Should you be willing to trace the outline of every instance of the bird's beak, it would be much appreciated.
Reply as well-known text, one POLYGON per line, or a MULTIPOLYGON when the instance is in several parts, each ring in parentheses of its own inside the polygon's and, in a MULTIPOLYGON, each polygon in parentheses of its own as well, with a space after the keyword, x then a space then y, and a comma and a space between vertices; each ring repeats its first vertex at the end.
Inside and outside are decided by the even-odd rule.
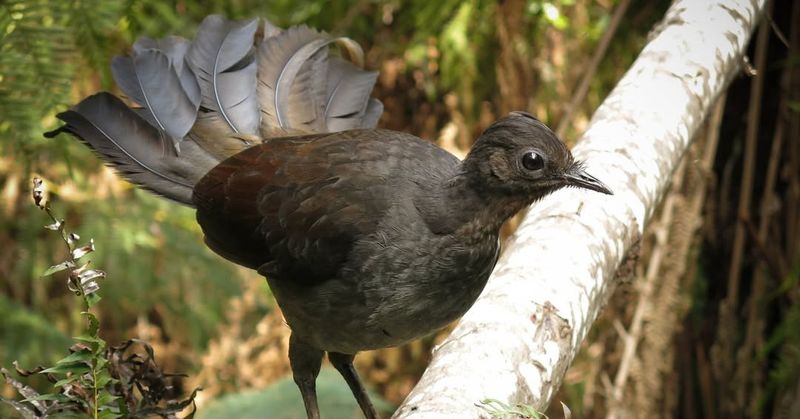
POLYGON ((584 169, 579 166, 581 165, 575 165, 572 170, 565 175, 566 179, 568 185, 587 189, 609 195, 613 195, 613 193, 604 183, 592 176, 586 173, 584 169))

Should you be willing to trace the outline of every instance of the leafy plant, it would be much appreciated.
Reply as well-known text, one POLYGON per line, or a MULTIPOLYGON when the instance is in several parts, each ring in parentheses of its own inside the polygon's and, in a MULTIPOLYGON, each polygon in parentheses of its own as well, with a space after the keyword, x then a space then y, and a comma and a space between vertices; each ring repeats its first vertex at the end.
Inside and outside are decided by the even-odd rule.
MULTIPOLYGON (((48 268, 42 276, 48 276, 68 270, 68 289, 83 300, 83 309, 81 313, 86 319, 86 333, 75 338, 67 356, 59 360, 51 367, 38 367, 31 370, 25 370, 14 363, 16 371, 22 378, 38 374, 44 375, 53 385, 53 393, 41 393, 13 378, 7 369, 0 367, 0 375, 25 398, 21 400, 8 399, 0 396, 0 400, 11 406, 24 418, 65 417, 120 418, 158 416, 171 418, 194 402, 195 395, 199 389, 195 389, 188 399, 173 401, 174 390, 173 379, 180 376, 164 373, 156 366, 153 348, 144 341, 133 339, 116 346, 110 346, 99 336, 100 324, 98 317, 90 310, 101 300, 97 292, 100 288, 98 280, 106 277, 105 271, 89 268, 89 262, 81 263, 81 259, 95 250, 93 239, 81 247, 77 243, 80 237, 65 230, 65 221, 54 216, 44 195, 44 183, 40 178, 33 178, 33 202, 50 217, 52 223, 45 226, 46 229, 58 232, 68 251, 67 259, 48 268), (144 351, 133 351, 138 346, 142 347, 144 351)), ((193 417, 193 410, 188 417, 193 417)))

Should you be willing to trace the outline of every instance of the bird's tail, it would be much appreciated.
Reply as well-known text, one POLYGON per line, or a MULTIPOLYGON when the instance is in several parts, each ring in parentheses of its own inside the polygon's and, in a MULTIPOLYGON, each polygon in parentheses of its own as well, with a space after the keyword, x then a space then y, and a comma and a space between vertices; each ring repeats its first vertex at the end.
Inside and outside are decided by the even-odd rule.
POLYGON ((261 27, 259 20, 231 21, 215 14, 204 19, 193 41, 171 36, 159 41, 142 37, 134 44, 131 57, 116 56, 112 62, 112 74, 122 92, 138 106, 131 108, 109 92, 102 92, 86 98, 74 107, 57 115, 66 125, 44 135, 51 137, 63 131, 76 136, 127 179, 159 195, 190 206, 193 187, 202 176, 222 160, 265 139, 281 136, 331 132, 375 126, 384 108, 379 100, 370 97, 378 73, 363 71, 363 53, 359 45, 350 39, 333 37, 305 26, 295 26, 282 31, 266 20, 261 27), (330 54, 330 46, 339 46, 340 55, 330 54))

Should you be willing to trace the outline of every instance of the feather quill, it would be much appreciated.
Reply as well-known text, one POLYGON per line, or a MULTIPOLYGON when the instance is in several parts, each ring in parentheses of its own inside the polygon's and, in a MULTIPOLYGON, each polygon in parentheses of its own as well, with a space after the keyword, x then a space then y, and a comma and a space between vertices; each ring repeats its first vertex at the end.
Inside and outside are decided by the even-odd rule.
POLYGON ((362 123, 361 128, 375 128, 379 121, 384 109, 383 105, 381 101, 375 98, 370 98, 362 123))
POLYGON ((327 103, 325 107, 325 119, 327 128, 331 131, 340 131, 364 127, 363 122, 372 90, 375 84, 378 73, 363 71, 347 61, 334 57, 330 59, 329 67, 327 93, 327 103))
MULTIPOLYGON (((201 98, 199 86, 196 77, 187 64, 185 57, 191 45, 189 41, 181 37, 175 36, 169 36, 158 41, 157 48, 167 55, 180 81, 184 91, 196 110, 199 106, 201 98)), ((134 51, 137 45, 134 43, 134 51)))
MULTIPOLYGON (((273 130, 289 130, 294 128, 288 114, 288 97, 292 86, 305 61, 317 52, 316 50, 327 44, 328 36, 305 26, 296 26, 288 29, 264 40, 257 49, 258 75, 258 85, 257 90, 262 113, 261 126, 262 132, 273 130), (304 48, 305 59, 296 58, 299 51, 304 48), (317 48, 312 51, 308 48, 308 44, 315 44, 310 48, 317 48)), ((312 120, 319 113, 314 104, 314 95, 307 91, 296 92, 292 99, 298 104, 298 108, 304 107, 311 116, 303 119, 312 120)), ((324 64, 324 57, 318 54, 315 69, 324 64)))
POLYGON ((196 169, 192 169, 190 162, 180 162, 177 154, 167 137, 114 96, 106 92, 101 92, 85 99, 71 109, 56 116, 67 124, 44 135, 52 137, 63 131, 75 135, 96 152, 125 178, 157 194, 188 205, 192 205, 191 196, 193 186, 199 179, 196 169))
POLYGON ((133 57, 116 56, 112 62, 112 73, 119 86, 127 96, 145 108, 152 116, 157 128, 165 132, 176 142, 180 141, 189 131, 194 123, 198 109, 185 92, 180 79, 168 57, 158 49, 145 49, 137 51, 133 57))
POLYGON ((210 118, 214 124, 224 124, 232 133, 253 134, 258 133, 259 115, 256 94, 256 65, 252 51, 254 37, 258 24, 257 19, 242 22, 230 21, 218 15, 212 15, 204 19, 199 30, 186 55, 189 65, 198 79, 201 95, 201 106, 210 111, 212 115, 205 115, 206 119, 210 118))
POLYGON ((376 75, 364 71, 340 58, 328 56, 328 48, 332 43, 340 46, 349 58, 359 65, 363 64, 363 52, 358 44, 347 38, 335 38, 304 26, 297 26, 282 32, 270 30, 274 35, 264 39, 257 49, 258 73, 258 95, 262 113, 261 126, 262 135, 267 136, 277 133, 310 132, 330 132, 359 127, 376 75), (346 93, 348 88, 358 88, 358 92, 346 93), (337 89, 342 82, 344 89, 337 89), (345 114, 351 119, 342 119, 345 114), (332 114, 328 106, 333 106, 332 114), (366 86, 366 95, 362 94, 366 86), (350 112, 343 111, 349 107, 350 112), (360 99, 361 103, 355 104, 360 99))

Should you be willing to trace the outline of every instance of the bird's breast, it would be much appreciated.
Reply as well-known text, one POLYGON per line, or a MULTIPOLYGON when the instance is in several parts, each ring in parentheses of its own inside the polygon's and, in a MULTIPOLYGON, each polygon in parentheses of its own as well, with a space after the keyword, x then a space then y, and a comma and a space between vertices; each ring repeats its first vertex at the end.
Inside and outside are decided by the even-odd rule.
MULTIPOLYGON (((434 332, 462 316, 474 302, 484 287, 497 259, 498 245, 496 234, 470 237, 411 235, 406 236, 402 230, 394 229, 390 231, 379 230, 374 236, 360 242, 353 249, 349 259, 356 262, 343 269, 338 278, 296 293, 277 280, 272 285, 280 304, 282 299, 304 299, 302 304, 282 304, 287 320, 295 331, 321 349, 349 353, 398 345, 434 332)), ((415 225, 408 225, 406 229, 414 229, 415 225)))

